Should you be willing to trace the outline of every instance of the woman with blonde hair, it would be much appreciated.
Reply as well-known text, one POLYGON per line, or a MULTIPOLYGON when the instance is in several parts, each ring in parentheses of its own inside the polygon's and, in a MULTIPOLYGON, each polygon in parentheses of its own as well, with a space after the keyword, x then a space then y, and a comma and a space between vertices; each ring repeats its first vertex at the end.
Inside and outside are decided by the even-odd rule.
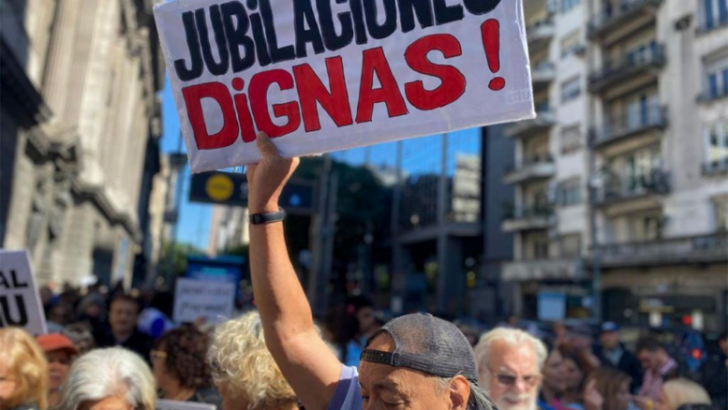
POLYGON ((700 405, 709 406, 712 404, 709 396, 705 389, 698 384, 685 378, 677 378, 664 383, 662 387, 661 393, 658 399, 655 403, 655 410, 677 410, 684 405, 700 405))
POLYGON ((261 321, 257 312, 251 312, 238 319, 227 321, 216 328, 213 341, 208 354, 208 359, 213 370, 213 378, 223 398, 222 406, 224 410, 293 410, 298 409, 297 398, 292 388, 285 379, 266 346, 261 321))
POLYGON ((117 347, 113 348, 97 349, 85 354, 75 361, 62 388, 61 398, 54 410, 102 410, 106 409, 135 410, 155 410, 156 391, 154 378, 147 364, 137 353, 117 347))
POLYGON ((48 369, 45 355, 32 336, 23 330, 11 327, 0 329, 0 409, 5 410, 43 410, 47 409, 48 369))

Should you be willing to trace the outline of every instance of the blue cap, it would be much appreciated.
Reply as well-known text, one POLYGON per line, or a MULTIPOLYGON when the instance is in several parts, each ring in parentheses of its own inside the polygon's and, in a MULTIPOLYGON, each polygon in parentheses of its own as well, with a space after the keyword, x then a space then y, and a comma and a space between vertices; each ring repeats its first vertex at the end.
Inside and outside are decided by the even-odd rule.
POLYGON ((604 322, 601 327, 601 331, 604 332, 615 332, 619 331, 619 327, 615 322, 609 321, 608 322, 604 322))

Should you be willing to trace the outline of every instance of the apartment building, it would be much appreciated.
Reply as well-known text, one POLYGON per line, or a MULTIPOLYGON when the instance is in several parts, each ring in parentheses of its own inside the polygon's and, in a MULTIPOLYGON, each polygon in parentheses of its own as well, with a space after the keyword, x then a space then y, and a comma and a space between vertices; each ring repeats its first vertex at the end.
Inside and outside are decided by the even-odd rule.
POLYGON ((725 0, 684 1, 676 0, 563 0, 525 2, 536 108, 540 115, 536 120, 512 125, 506 132, 516 140, 516 168, 504 178, 516 187, 515 201, 502 228, 515 234, 514 261, 504 267, 502 279, 518 283, 514 296, 518 310, 527 316, 582 317, 591 315, 595 300, 593 273, 598 272, 603 318, 625 323, 658 325, 684 323, 707 329, 725 329, 728 280, 728 236, 725 231, 728 202, 728 48, 728 9, 725 0), (546 309, 543 300, 551 299, 558 294, 561 310, 546 309))

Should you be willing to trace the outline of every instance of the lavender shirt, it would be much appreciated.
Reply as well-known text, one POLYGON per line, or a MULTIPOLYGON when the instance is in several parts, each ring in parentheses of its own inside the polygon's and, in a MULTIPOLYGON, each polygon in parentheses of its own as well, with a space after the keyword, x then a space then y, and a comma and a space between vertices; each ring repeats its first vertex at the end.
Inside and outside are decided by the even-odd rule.
POLYGON ((336 389, 327 409, 330 410, 362 410, 362 401, 359 390, 358 373, 356 368, 342 365, 342 369, 336 389))

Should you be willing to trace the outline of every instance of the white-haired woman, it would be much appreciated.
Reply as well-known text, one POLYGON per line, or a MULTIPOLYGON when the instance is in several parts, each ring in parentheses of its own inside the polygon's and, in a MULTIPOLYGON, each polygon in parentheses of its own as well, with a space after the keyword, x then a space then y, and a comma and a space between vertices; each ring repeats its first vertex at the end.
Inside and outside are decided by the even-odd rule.
POLYGON ((107 348, 92 351, 84 355, 74 363, 62 388, 62 394, 59 402, 54 410, 154 410, 156 393, 154 378, 146 362, 138 355, 128 350, 120 348, 107 348))
POLYGON ((257 312, 251 312, 238 319, 227 321, 216 328, 213 341, 207 356, 213 370, 213 378, 223 398, 223 410, 297 410, 298 408, 297 399, 293 390, 283 376, 266 346, 261 322, 257 312))

